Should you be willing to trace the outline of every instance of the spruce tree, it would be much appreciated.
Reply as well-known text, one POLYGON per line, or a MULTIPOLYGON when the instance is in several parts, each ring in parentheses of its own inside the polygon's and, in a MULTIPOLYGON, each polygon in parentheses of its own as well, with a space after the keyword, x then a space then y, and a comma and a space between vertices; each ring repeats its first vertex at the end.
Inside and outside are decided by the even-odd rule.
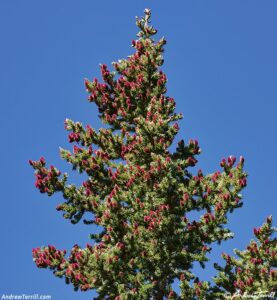
POLYGON ((67 173, 63 174, 54 166, 47 167, 45 159, 29 162, 35 170, 36 180, 35 184, 39 191, 50 196, 60 191, 65 201, 57 206, 57 210, 63 212, 63 216, 74 224, 82 220, 87 225, 92 225, 99 233, 91 233, 92 242, 84 248, 75 245, 67 257, 65 251, 58 250, 53 246, 33 249, 33 257, 38 268, 50 268, 56 276, 65 278, 66 283, 73 285, 75 290, 97 290, 98 299, 215 299, 226 299, 226 293, 276 292, 276 241, 273 237, 272 217, 268 217, 266 223, 254 232, 259 242, 251 241, 246 251, 236 251, 237 257, 222 254, 226 262, 226 267, 215 266, 219 272, 214 284, 199 279, 192 271, 193 264, 197 262, 204 268, 213 244, 232 238, 233 234, 226 226, 229 214, 242 205, 241 191, 247 184, 247 175, 243 169, 244 160, 241 156, 237 163, 233 155, 221 161, 222 171, 206 175, 200 170, 194 170, 200 150, 197 140, 179 141, 175 151, 169 150, 179 129, 178 122, 183 116, 175 112, 175 100, 166 95, 166 76, 161 69, 166 41, 163 37, 156 42, 153 37, 157 32, 150 24, 151 11, 146 8, 144 17, 136 20, 139 31, 137 40, 131 41, 135 52, 126 59, 113 63, 114 72, 105 65, 101 65, 102 81, 95 80, 85 82, 89 102, 93 102, 98 106, 99 117, 106 127, 97 130, 66 118, 65 129, 69 132, 68 139, 73 145, 73 151, 60 149, 60 156, 72 165, 72 169, 88 176, 81 186, 68 183, 67 173), (186 215, 193 211, 203 212, 200 217, 191 219, 186 215), (180 292, 175 292, 173 282, 177 279, 180 284, 180 292))

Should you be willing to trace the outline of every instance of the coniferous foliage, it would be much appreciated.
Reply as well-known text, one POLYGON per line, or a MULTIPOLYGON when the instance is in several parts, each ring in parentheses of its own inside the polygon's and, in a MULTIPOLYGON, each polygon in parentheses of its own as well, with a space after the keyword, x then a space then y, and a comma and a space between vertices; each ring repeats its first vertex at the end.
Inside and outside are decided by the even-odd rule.
POLYGON ((45 159, 30 162, 35 171, 37 189, 50 196, 60 191, 65 201, 57 206, 57 210, 63 212, 63 216, 74 224, 82 220, 85 224, 97 226, 102 232, 91 234, 92 243, 83 248, 75 245, 67 257, 65 251, 58 250, 53 246, 33 249, 34 261, 39 268, 50 268, 57 277, 64 277, 66 282, 83 291, 94 289, 99 293, 97 299, 225 299, 227 293, 246 292, 275 291, 276 269, 276 239, 272 238, 273 230, 271 216, 255 233, 259 243, 252 241, 245 251, 236 251, 237 258, 222 254, 226 262, 226 267, 215 266, 219 272, 214 284, 202 281, 192 272, 192 265, 197 262, 204 268, 213 245, 234 237, 227 227, 228 215, 243 205, 241 191, 246 185, 246 174, 243 169, 244 161, 242 157, 236 163, 236 158, 231 156, 221 161, 222 170, 205 176, 201 170, 192 171, 197 163, 197 156, 201 152, 197 140, 179 141, 175 151, 169 150, 179 129, 178 122, 183 115, 175 113, 175 100, 166 95, 166 76, 161 69, 166 41, 163 37, 156 42, 152 37, 158 32, 150 24, 150 10, 146 8, 144 17, 135 22, 139 28, 138 39, 131 42, 135 52, 126 59, 113 63, 114 72, 105 65, 101 65, 102 80, 84 80, 89 96, 88 101, 97 104, 100 119, 106 126, 97 131, 90 126, 66 119, 64 128, 69 131, 68 140, 74 145, 72 151, 60 149, 61 157, 71 164, 73 169, 86 174, 87 178, 80 187, 68 182, 68 177, 53 166, 47 167, 45 159), (204 212, 199 218, 190 219, 187 214, 193 211, 204 212), (176 292, 173 283, 177 279, 180 283, 180 292, 176 292))

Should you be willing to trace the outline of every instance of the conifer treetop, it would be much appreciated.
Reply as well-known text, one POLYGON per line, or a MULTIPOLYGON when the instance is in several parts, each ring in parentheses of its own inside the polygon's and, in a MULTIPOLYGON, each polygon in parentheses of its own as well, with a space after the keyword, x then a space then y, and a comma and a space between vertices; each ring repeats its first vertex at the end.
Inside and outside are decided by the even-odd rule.
POLYGON ((153 28, 154 27, 150 25, 151 23, 151 10, 147 8, 144 10, 145 16, 141 18, 136 17, 136 24, 139 28, 140 30, 137 36, 141 38, 148 38, 157 33, 157 30, 153 28))
MULTIPOLYGON (((41 193, 45 193, 49 196, 59 192, 65 200, 56 207, 73 225, 81 221, 92 228, 91 241, 83 248, 76 244, 66 257, 66 250, 59 250, 52 246, 33 249, 33 257, 38 268, 50 268, 56 276, 61 277, 76 290, 96 290, 99 296, 94 299, 114 299, 118 300, 133 299, 140 300, 157 299, 215 299, 218 295, 222 298, 226 291, 245 290, 245 284, 251 288, 260 278, 256 273, 252 275, 253 281, 244 281, 245 277, 237 279, 230 273, 230 285, 226 284, 225 272, 216 279, 216 287, 206 281, 201 281, 192 270, 193 264, 198 263, 204 268, 214 243, 220 243, 234 236, 227 226, 228 216, 236 209, 242 207, 242 189, 247 185, 247 175, 244 170, 244 159, 230 156, 220 162, 221 170, 205 176, 201 169, 193 171, 197 163, 197 157, 201 151, 197 140, 179 141, 174 151, 169 151, 179 130, 178 120, 182 118, 181 114, 175 112, 175 102, 173 98, 166 95, 167 77, 162 70, 164 46, 167 42, 162 38, 156 42, 153 37, 158 32, 150 24, 151 11, 146 8, 144 17, 136 20, 139 31, 137 40, 131 41, 135 52, 127 58, 114 63, 112 72, 105 64, 100 65, 102 79, 85 80, 85 87, 89 95, 88 100, 97 106, 100 120, 106 126, 97 130, 66 118, 65 123, 69 143, 73 144, 72 150, 60 149, 60 156, 71 165, 72 170, 87 175, 81 187, 68 182, 68 175, 60 171, 54 166, 47 167, 46 160, 42 157, 37 161, 29 161, 35 172, 36 180, 35 184, 41 193), (201 216, 192 218, 188 216, 191 211, 198 211, 201 216), (180 293, 176 290, 173 283, 177 279, 180 283, 180 293)), ((262 276, 269 283, 263 286, 273 291, 272 282, 277 275, 273 269, 276 264, 276 241, 268 235, 268 250, 270 255, 263 257, 265 271, 262 276)))

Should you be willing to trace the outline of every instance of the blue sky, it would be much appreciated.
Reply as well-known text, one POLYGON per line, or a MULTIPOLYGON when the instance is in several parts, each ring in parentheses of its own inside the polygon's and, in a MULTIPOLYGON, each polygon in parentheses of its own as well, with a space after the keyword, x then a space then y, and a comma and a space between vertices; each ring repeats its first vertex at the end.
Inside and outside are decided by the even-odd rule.
MULTIPOLYGON (((99 63, 110 63, 131 54, 130 41, 136 36, 135 15, 141 16, 145 7, 151 7, 153 15, 153 23, 167 40, 164 70, 168 77, 168 94, 176 99, 178 112, 183 112, 184 118, 180 123, 179 139, 197 138, 203 151, 198 164, 206 174, 218 170, 220 160, 229 155, 243 155, 246 160, 246 169, 249 174, 248 185, 244 193, 245 206, 230 216, 230 228, 235 232, 235 239, 215 249, 211 261, 221 261, 218 255, 223 251, 231 252, 234 247, 243 249, 252 236, 252 228, 261 224, 267 215, 272 214, 276 221, 276 198, 277 142, 276 138, 277 120, 277 56, 277 34, 276 1, 237 0, 226 1, 73 1, 1 0, 0 5, 0 85, 1 99, 0 120, 2 145, 0 149, 2 158, 1 185, 1 270, 0 293, 39 293, 52 295, 52 299, 91 299, 94 293, 76 293, 48 271, 37 269, 32 261, 31 252, 33 247, 52 244, 62 249, 70 249, 76 242, 83 247, 88 240, 90 227, 80 224, 73 226, 62 217, 54 208, 61 200, 58 196, 50 198, 39 193, 34 186, 33 172, 27 163, 28 159, 38 159, 42 154, 51 163, 65 171, 71 170, 59 159, 58 146, 69 147, 63 125, 65 118, 92 124, 96 129, 100 127, 95 106, 87 102, 83 79, 99 77, 99 63)), ((214 272, 209 265, 205 271, 198 270, 201 278, 208 279, 214 272)), ((71 176, 73 181, 79 180, 77 176, 71 176)))

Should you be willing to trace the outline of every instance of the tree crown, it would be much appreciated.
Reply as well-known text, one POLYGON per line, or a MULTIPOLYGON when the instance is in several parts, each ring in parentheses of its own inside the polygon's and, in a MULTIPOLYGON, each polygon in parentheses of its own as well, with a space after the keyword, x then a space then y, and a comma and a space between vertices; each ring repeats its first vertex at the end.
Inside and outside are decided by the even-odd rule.
POLYGON ((162 70, 164 46, 167 42, 163 37, 156 42, 153 37, 158 31, 151 26, 151 12, 146 8, 144 16, 135 22, 139 28, 138 39, 131 42, 135 52, 126 59, 113 63, 114 71, 110 71, 106 65, 101 65, 102 83, 98 79, 84 81, 89 95, 88 101, 97 104, 100 119, 107 126, 96 131, 89 125, 84 127, 81 123, 66 119, 64 128, 69 132, 68 139, 73 145, 73 151, 60 149, 61 156, 76 170, 87 175, 87 179, 80 187, 68 183, 68 177, 53 166, 47 169, 45 158, 30 162, 36 172, 36 188, 50 196, 56 192, 61 192, 65 201, 57 206, 57 210, 63 212, 63 216, 74 224, 81 220, 88 225, 94 224, 93 230, 99 228, 101 232, 91 234, 92 243, 83 248, 75 245, 66 259, 66 252, 51 246, 33 249, 33 256, 38 268, 51 268, 56 276, 63 277, 77 289, 85 290, 94 289, 99 293, 97 299, 176 299, 212 299, 223 296, 225 292, 271 290, 276 273, 272 268, 276 262, 276 240, 269 239, 273 229, 270 218, 256 235, 260 244, 252 241, 246 253, 237 251, 239 259, 223 255, 227 263, 225 268, 215 265, 220 272, 215 279, 216 286, 199 280, 192 271, 193 263, 198 262, 204 268, 213 243, 219 243, 234 236, 226 226, 228 214, 242 206, 241 191, 246 185, 246 174, 243 169, 244 161, 242 156, 236 164, 236 157, 230 156, 220 162, 223 171, 205 175, 199 169, 194 176, 191 170, 197 163, 196 157, 201 152, 197 140, 179 141, 175 151, 169 150, 179 129, 178 122, 183 115, 175 113, 175 100, 166 95, 166 76, 162 70), (188 214, 191 210, 203 212, 199 219, 189 219, 188 214), (180 292, 175 291, 173 283, 177 279, 180 283, 180 292))

